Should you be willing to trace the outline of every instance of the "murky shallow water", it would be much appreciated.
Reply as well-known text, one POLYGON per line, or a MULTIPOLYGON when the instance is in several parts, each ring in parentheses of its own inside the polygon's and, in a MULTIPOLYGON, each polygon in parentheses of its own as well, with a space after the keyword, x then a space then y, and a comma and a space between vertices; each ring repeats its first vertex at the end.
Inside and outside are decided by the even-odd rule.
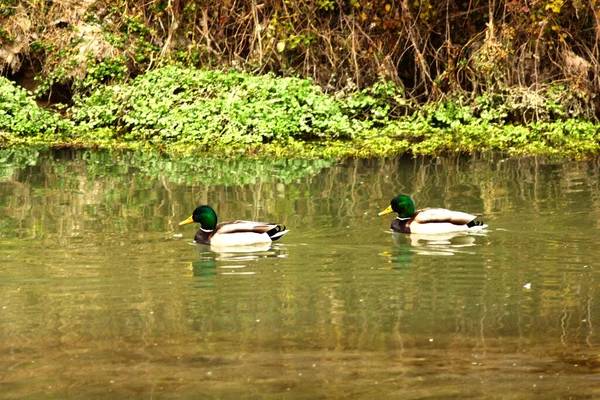
POLYGON ((187 158, 171 163, 156 156, 26 151, 1 153, 0 180, 0 398, 380 398, 594 398, 600 396, 599 301, 600 166, 596 163, 554 163, 537 159, 503 159, 499 157, 408 159, 334 162, 266 161, 220 162, 187 158), (283 222, 292 231, 274 246, 252 252, 214 252, 191 243, 196 227, 178 225, 198 204, 213 204, 221 219, 251 219, 283 222), (412 195, 418 206, 440 206, 483 214, 489 229, 481 235, 446 237, 393 236, 388 230, 392 216, 375 216, 400 191, 412 195))

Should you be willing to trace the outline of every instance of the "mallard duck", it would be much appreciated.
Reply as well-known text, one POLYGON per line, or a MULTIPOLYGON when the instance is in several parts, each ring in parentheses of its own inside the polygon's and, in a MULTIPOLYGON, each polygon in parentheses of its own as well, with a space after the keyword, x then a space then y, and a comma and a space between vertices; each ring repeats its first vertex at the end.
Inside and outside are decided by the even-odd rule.
POLYGON ((239 220, 217 224, 217 216, 213 208, 207 205, 203 205, 196 208, 191 216, 178 224, 181 226, 196 222, 202 225, 195 235, 194 239, 196 243, 205 244, 216 246, 237 246, 250 245, 262 243, 269 243, 277 240, 289 231, 282 225, 278 224, 239 220))
POLYGON ((391 229, 396 232, 403 233, 411 233, 432 234, 453 232, 475 230, 480 230, 487 227, 483 222, 476 220, 476 216, 462 212, 439 208, 427 208, 415 211, 415 205, 411 198, 405 195, 398 195, 392 199, 389 206, 377 215, 380 216, 395 212, 399 215, 391 223, 391 229))

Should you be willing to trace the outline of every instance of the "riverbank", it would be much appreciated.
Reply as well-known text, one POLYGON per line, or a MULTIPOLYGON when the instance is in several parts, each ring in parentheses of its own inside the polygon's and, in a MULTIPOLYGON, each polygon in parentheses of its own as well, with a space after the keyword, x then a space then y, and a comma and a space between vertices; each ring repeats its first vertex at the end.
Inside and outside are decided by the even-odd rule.
POLYGON ((31 93, 0 77, 0 147, 29 146, 146 150, 180 154, 204 153, 213 156, 302 157, 307 158, 379 157, 403 154, 428 155, 497 151, 513 155, 546 155, 578 159, 595 157, 600 151, 600 125, 581 118, 572 118, 549 100, 534 110, 520 110, 497 98, 482 96, 472 99, 451 98, 424 105, 415 105, 405 98, 402 89, 389 82, 382 81, 368 89, 331 96, 307 79, 276 77, 270 74, 257 76, 235 71, 202 70, 171 66, 154 70, 120 85, 97 85, 91 90, 76 94, 69 104, 56 104, 49 108, 40 108, 31 93), (510 123, 512 113, 538 112, 537 122, 510 123))

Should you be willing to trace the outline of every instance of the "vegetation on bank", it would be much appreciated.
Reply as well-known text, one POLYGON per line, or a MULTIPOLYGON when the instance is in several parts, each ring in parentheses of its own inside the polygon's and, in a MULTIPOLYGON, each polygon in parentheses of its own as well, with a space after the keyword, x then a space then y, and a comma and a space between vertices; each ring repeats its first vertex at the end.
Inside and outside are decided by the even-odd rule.
POLYGON ((514 109, 506 95, 481 96, 468 103, 459 97, 425 105, 416 105, 405 97, 403 89, 383 79, 365 90, 331 96, 307 79, 276 77, 270 74, 257 76, 237 71, 202 70, 171 66, 155 70, 118 85, 98 85, 88 94, 74 95, 72 104, 58 106, 59 112, 39 108, 32 95, 6 79, 0 77, 0 128, 2 145, 31 144, 101 148, 147 148, 175 153, 205 152, 220 155, 327 156, 331 157, 354 156, 366 157, 391 155, 408 152, 415 154, 438 154, 448 152, 498 151, 521 154, 550 154, 577 157, 595 156, 600 150, 599 126, 580 117, 575 118, 548 95, 537 109, 538 119, 526 124, 509 122, 511 114, 524 108, 514 109))
POLYGON ((375 156, 409 152, 416 154, 484 150, 583 157, 598 153, 598 119, 600 107, 600 48, 597 44, 600 4, 592 1, 460 1, 418 0, 413 2, 305 0, 290 1, 152 0, 95 0, 60 2, 0 0, 0 72, 9 79, 0 78, 0 145, 39 144, 58 146, 149 148, 174 152, 209 151, 215 154, 257 154, 319 156, 375 156), (34 100, 52 103, 53 108, 39 109, 34 100), (12 84, 17 81, 31 89, 29 94, 12 84))
POLYGON ((600 50, 597 33, 600 28, 600 4, 594 0, 496 0, 424 0, 402 1, 376 0, 235 0, 79 0, 67 1, 0 0, 0 68, 4 73, 17 75, 31 69, 39 82, 38 90, 45 95, 85 90, 91 79, 116 82, 174 62, 197 68, 224 69, 234 68, 259 74, 271 72, 279 75, 309 78, 330 93, 371 87, 382 76, 405 89, 407 97, 421 104, 442 99, 448 94, 480 95, 509 89, 514 91, 515 100, 528 103, 548 85, 561 84, 589 113, 594 114, 600 97, 600 50))

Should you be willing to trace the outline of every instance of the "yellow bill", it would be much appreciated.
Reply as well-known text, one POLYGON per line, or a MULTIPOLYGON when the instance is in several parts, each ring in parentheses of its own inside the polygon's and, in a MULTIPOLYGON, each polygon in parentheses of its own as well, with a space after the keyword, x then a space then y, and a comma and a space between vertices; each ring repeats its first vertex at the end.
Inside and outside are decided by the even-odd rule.
POLYGON ((194 216, 190 216, 190 217, 183 221, 179 223, 180 227, 182 225, 185 225, 190 224, 194 222, 193 217, 194 216))
POLYGON ((378 212, 378 216, 381 216, 392 213, 393 211, 392 206, 390 205, 384 210, 379 213, 378 212))

